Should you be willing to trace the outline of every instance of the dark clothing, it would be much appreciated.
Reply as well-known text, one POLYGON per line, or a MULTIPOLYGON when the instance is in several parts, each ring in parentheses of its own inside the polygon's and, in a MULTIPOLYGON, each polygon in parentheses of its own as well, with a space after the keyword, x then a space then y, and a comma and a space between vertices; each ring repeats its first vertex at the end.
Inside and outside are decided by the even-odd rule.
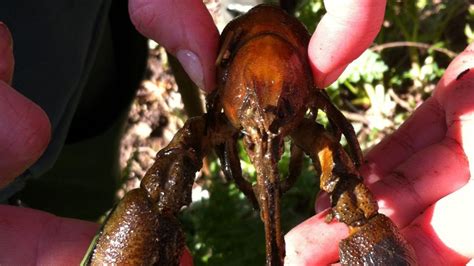
MULTIPOLYGON (((5 189, 0 192, 0 201, 5 201, 28 184, 19 197, 30 206, 55 212, 61 215, 69 215, 53 206, 57 200, 73 209, 63 198, 86 197, 91 196, 90 192, 107 191, 106 196, 98 194, 98 197, 110 198, 104 206, 110 204, 115 186, 118 170, 111 166, 118 156, 118 142, 123 119, 144 71, 147 58, 146 39, 137 33, 129 20, 126 0, 88 0, 80 1, 66 0, 30 1, 19 0, 0 2, 0 18, 11 30, 14 42, 15 64, 13 87, 42 107, 46 112, 52 124, 52 139, 44 155, 29 169, 5 189), (111 149, 110 154, 113 158, 100 158, 107 155, 106 149, 111 149), (82 184, 92 182, 82 189, 77 184, 82 184), (109 173, 113 180, 97 174, 103 175, 109 173), (96 162, 89 160, 95 156, 99 158, 96 162), (79 149, 90 145, 88 150, 79 149), (61 156, 69 157, 61 160, 61 156)), ((89 204, 96 204, 91 198, 89 204)), ((95 214, 85 216, 92 218, 95 214)))

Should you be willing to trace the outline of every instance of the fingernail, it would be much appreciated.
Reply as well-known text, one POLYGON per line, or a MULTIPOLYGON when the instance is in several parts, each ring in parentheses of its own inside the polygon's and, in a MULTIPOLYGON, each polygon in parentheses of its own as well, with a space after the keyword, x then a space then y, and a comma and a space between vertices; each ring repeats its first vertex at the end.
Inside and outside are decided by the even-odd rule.
POLYGON ((178 59, 186 72, 189 76, 199 88, 204 89, 204 82, 203 69, 200 61, 197 55, 194 53, 188 50, 179 50, 176 54, 177 59, 178 59))
POLYGON ((323 191, 319 191, 317 196, 316 199, 315 209, 316 213, 319 213, 324 210, 330 207, 331 207, 329 195, 325 192, 323 191))

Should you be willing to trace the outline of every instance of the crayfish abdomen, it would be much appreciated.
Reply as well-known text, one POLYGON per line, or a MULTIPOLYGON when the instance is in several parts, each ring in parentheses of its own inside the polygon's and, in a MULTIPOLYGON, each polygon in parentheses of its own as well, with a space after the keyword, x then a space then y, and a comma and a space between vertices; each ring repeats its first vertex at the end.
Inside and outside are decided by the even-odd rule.
POLYGON ((184 248, 184 237, 176 216, 182 207, 190 203, 190 195, 195 173, 200 170, 203 157, 212 150, 216 151, 222 163, 225 175, 235 182, 256 208, 260 209, 265 228, 267 265, 282 265, 284 261, 285 247, 280 221, 280 200, 283 193, 290 188, 300 171, 303 152, 312 158, 315 169, 320 169, 320 188, 331 195, 332 212, 328 218, 334 218, 350 227, 353 234, 340 243, 340 258, 342 264, 372 265, 376 264, 399 265, 412 265, 416 263, 413 250, 403 238, 395 225, 386 217, 378 213, 378 205, 371 193, 363 183, 358 168, 362 160, 362 154, 352 127, 323 91, 315 88, 307 57, 308 33, 301 23, 277 7, 261 5, 230 23, 221 36, 221 47, 217 62, 218 74, 218 89, 208 97, 208 113, 200 117, 191 118, 175 136, 170 144, 158 153, 155 163, 147 172, 139 189, 129 192, 111 215, 104 226, 91 256, 86 259, 88 263, 108 263, 177 265, 184 248), (246 150, 257 171, 257 182, 254 186, 243 177, 236 145, 241 136, 246 150), (292 141, 289 177, 285 179, 279 177, 277 164, 281 156, 285 139, 292 141), (318 109, 325 110, 333 130, 329 132, 315 121, 318 109), (339 143, 341 133, 345 135, 351 150, 350 157, 339 143))

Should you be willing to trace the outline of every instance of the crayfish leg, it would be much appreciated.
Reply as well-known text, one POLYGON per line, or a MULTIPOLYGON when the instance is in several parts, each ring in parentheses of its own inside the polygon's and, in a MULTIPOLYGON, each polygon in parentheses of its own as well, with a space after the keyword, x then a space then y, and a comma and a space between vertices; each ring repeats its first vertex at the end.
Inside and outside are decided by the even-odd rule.
POLYGON ((239 189, 246 197, 252 204, 255 209, 259 209, 258 202, 252 187, 252 184, 243 177, 240 162, 238 155, 237 142, 237 138, 230 138, 223 144, 216 147, 216 151, 221 162, 223 172, 227 178, 234 181, 236 185, 239 189))
POLYGON ((289 166, 289 172, 287 178, 282 182, 281 189, 282 193, 284 193, 293 187, 293 186, 296 182, 301 172, 303 164, 304 153, 302 149, 293 143, 291 145, 291 150, 289 166))
POLYGON ((291 135, 293 142, 302 149, 305 153, 309 155, 315 165, 316 168, 321 170, 320 188, 328 193, 332 193, 336 188, 341 179, 341 175, 346 176, 350 175, 354 176, 358 174, 357 170, 354 166, 350 158, 345 152, 335 138, 320 125, 313 121, 308 119, 304 119, 296 130, 291 135))
POLYGON ((339 247, 341 265, 416 265, 416 260, 413 249, 403 237, 394 223, 384 215, 378 213, 378 206, 372 194, 364 184, 354 164, 336 139, 320 125, 306 118, 291 136, 295 143, 301 147, 312 159, 314 164, 319 164, 321 171, 320 188, 330 194, 332 207, 332 214, 326 218, 335 218, 351 227, 351 236, 341 241, 339 247), (313 136, 306 139, 305 136, 313 136))
POLYGON ((361 165, 363 161, 363 157, 361 149, 352 125, 347 120, 338 108, 334 106, 334 105, 329 98, 326 91, 317 89, 319 90, 313 90, 313 103, 314 107, 323 110, 327 115, 331 123, 331 125, 335 127, 335 131, 337 132, 341 131, 344 135, 350 148, 352 160, 357 168, 361 165))

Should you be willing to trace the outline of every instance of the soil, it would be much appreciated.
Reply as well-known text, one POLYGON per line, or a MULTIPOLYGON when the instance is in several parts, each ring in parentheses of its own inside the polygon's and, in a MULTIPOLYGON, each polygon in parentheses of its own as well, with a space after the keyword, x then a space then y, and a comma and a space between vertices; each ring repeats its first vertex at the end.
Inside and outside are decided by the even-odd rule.
POLYGON ((153 164, 156 153, 170 142, 173 136, 182 125, 186 118, 184 111, 184 107, 173 75, 169 66, 165 50, 158 45, 150 41, 150 46, 147 72, 147 76, 143 81, 132 104, 128 119, 124 136, 121 143, 120 154, 120 166, 122 170, 123 185, 117 193, 118 198, 123 197, 124 193, 139 186, 139 181, 143 176, 148 168, 153 164))

